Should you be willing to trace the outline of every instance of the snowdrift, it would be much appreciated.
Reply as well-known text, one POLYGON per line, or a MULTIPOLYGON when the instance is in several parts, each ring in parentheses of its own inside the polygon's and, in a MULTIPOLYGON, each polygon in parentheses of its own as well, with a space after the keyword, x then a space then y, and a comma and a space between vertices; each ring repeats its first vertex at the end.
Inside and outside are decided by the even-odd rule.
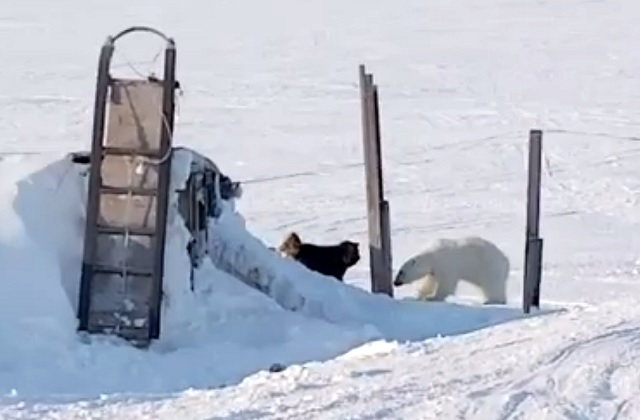
MULTIPOLYGON (((209 258, 195 273, 194 290, 190 290, 189 271, 190 264, 186 249, 189 234, 174 202, 170 203, 168 223, 162 335, 147 352, 139 350, 111 337, 92 336, 89 345, 81 342, 75 332, 77 321, 75 317, 82 253, 86 191, 85 167, 73 164, 69 158, 49 155, 15 156, 0 159, 0 315, 4 321, 0 328, 0 394, 18 396, 65 394, 75 397, 108 393, 153 393, 231 384, 254 372, 266 369, 274 363, 291 364, 331 358, 365 342, 377 339, 412 340, 469 331, 520 316, 517 309, 479 307, 392 300, 321 276, 290 260, 280 257, 247 231, 244 220, 235 210, 232 202, 225 203, 222 213, 210 226, 209 258)), ((177 151, 173 162, 172 189, 179 189, 187 179, 191 159, 188 151, 177 151)))
POLYGON ((516 314, 511 308, 484 308, 446 303, 429 303, 407 300, 395 300, 385 295, 375 295, 345 283, 338 282, 309 270, 294 261, 280 257, 245 229, 244 218, 228 208, 211 228, 210 237, 210 256, 216 266, 270 296, 283 307, 291 311, 302 313, 308 317, 322 319, 338 325, 365 327, 374 332, 376 337, 394 340, 416 340, 438 335, 453 334, 476 329, 486 323, 491 324, 516 314))

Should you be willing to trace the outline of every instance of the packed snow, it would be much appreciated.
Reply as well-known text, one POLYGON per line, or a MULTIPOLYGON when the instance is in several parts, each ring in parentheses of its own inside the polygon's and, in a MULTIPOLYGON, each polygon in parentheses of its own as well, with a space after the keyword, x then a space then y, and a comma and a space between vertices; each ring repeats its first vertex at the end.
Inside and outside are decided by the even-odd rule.
MULTIPOLYGON (((490 0, 369 2, 329 0, 256 2, 116 0, 103 5, 92 2, 27 0, 0 7, 0 32, 6 39, 0 76, 0 358, 0 418, 237 419, 640 419, 640 277, 637 157, 640 54, 631 41, 640 35, 640 6, 631 0, 542 2, 490 0), (89 148, 98 50, 106 36, 132 25, 152 25, 176 38, 181 87, 175 141, 209 156, 230 178, 243 183, 244 197, 226 206, 210 230, 211 257, 196 273, 194 290, 189 289, 188 233, 172 202, 170 208, 162 337, 147 350, 139 350, 118 339, 99 336, 82 339, 76 334, 76 310, 86 202, 86 168, 71 163, 66 154, 89 148), (511 261, 508 305, 485 306, 471 287, 460 287, 459 295, 443 303, 414 301, 415 287, 396 288, 396 298, 370 294, 367 252, 342 284, 309 271, 269 250, 293 229, 312 242, 367 241, 357 67, 362 62, 374 75, 381 101, 385 186, 391 207, 393 259, 395 268, 433 239, 479 234, 504 248, 511 261), (544 129, 542 236, 545 240, 541 311, 525 316, 521 312, 527 134, 532 127, 544 129), (287 368, 281 372, 268 372, 275 363, 287 368)), ((114 68, 141 74, 161 62, 162 42, 129 48, 117 45, 114 68)), ((173 190, 185 181, 188 157, 179 153, 173 163, 173 190)))

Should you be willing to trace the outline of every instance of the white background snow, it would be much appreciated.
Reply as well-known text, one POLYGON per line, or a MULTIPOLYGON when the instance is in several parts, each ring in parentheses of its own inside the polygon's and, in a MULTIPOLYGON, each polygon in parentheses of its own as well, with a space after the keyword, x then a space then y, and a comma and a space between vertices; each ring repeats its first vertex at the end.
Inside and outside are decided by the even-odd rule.
MULTIPOLYGON (((20 0, 0 5, 0 277, 0 418, 211 419, 640 419, 640 211, 639 142, 640 6, 634 0, 471 0, 449 1, 235 0, 136 1, 20 0), (288 287, 287 294, 271 299, 208 263, 197 275, 197 293, 189 291, 184 227, 174 218, 170 228, 166 313, 163 338, 145 353, 115 340, 94 338, 89 346, 76 337, 74 309, 82 241, 84 194, 79 170, 60 160, 67 152, 89 148, 97 56, 105 37, 131 25, 152 25, 177 39, 179 76, 182 86, 175 141, 209 156, 232 178, 244 183, 244 195, 216 226, 232 257, 260 263, 270 279, 288 287), (493 240, 506 251, 512 262, 508 306, 482 307, 469 286, 447 304, 402 301, 414 292, 410 287, 396 290, 397 300, 369 295, 367 253, 342 286, 275 257, 263 246, 274 246, 292 229, 314 242, 336 242, 347 238, 367 244, 357 65, 364 62, 379 86, 386 192, 391 204, 393 256, 395 267, 433 238, 474 234, 493 240), (527 132, 534 127, 544 129, 542 234, 545 240, 542 313, 526 318, 520 312, 526 178, 527 132), (264 372, 274 362, 290 366, 283 373, 264 372), (284 309, 301 302, 298 312, 284 309)), ((113 69, 146 71, 163 43, 129 49, 126 38, 116 52, 113 69)))

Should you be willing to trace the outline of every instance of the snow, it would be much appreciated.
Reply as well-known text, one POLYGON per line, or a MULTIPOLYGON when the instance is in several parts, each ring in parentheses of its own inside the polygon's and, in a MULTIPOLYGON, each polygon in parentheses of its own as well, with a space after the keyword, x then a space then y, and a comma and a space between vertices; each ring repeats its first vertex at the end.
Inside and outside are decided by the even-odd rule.
POLYGON ((330 281, 318 274, 309 271, 288 259, 279 258, 277 254, 260 244, 259 240, 243 229, 244 222, 238 214, 225 213, 210 231, 212 259, 216 265, 246 282, 259 284, 258 289, 263 290, 284 308, 315 318, 323 319, 335 324, 362 326, 375 333, 374 337, 396 340, 416 340, 440 334, 455 334, 521 316, 518 309, 497 307, 490 310, 475 305, 435 304, 427 306, 423 302, 391 299, 385 295, 373 295, 351 285, 330 281), (447 316, 449 320, 443 324, 433 321, 447 316))
MULTIPOLYGON (((274 0, 267 2, 190 0, 185 2, 114 0, 106 7, 92 2, 25 0, 0 9, 0 34, 5 36, 0 82, 0 346, 0 418, 154 418, 244 418, 561 419, 640 418, 639 347, 640 333, 637 135, 639 53, 631 41, 639 36, 640 7, 632 0, 539 2, 494 0, 363 2, 274 0), (243 198, 226 209, 211 231, 212 260, 196 272, 196 293, 189 290, 185 228, 171 207, 162 338, 146 352, 101 336, 82 341, 75 333, 75 309, 82 248, 85 186, 81 167, 68 164, 65 153, 89 148, 97 52, 106 35, 135 24, 152 24, 176 38, 179 76, 182 86, 175 141, 207 155, 232 179, 243 181, 243 198), (496 242, 510 257, 509 305, 485 307, 468 286, 447 304, 406 300, 416 289, 398 288, 396 300, 368 294, 368 255, 339 283, 310 272, 270 251, 292 229, 314 242, 367 241, 357 71, 362 61, 373 74, 380 92, 386 192, 391 204, 393 258, 395 267, 434 238, 479 235, 496 242), (526 135, 531 128, 544 128, 542 233, 545 243, 542 311, 526 317, 520 311, 526 177, 526 135), (268 373, 274 362, 288 367, 281 373, 268 373)), ((114 65, 131 72, 127 60, 144 73, 162 43, 132 49, 118 43, 114 65)), ((174 186, 183 181, 188 160, 183 154, 174 163, 174 186)))
MULTIPOLYGON (((311 272, 273 252, 246 230, 244 221, 231 202, 226 203, 222 215, 210 229, 212 257, 196 272, 194 293, 190 290, 188 254, 186 250, 189 234, 173 200, 168 212, 167 253, 162 338, 146 353, 113 339, 98 337, 80 339, 75 336, 77 306, 82 250, 87 182, 85 166, 75 164, 66 156, 16 157, 0 164, 12 176, 28 171, 26 176, 13 182, 13 196, 6 196, 8 230, 3 236, 8 239, 0 255, 12 275, 2 277, 2 288, 8 290, 0 314, 4 319, 17 321, 2 329, 1 342, 11 344, 1 352, 7 369, 0 371, 0 394, 31 398, 45 396, 95 396, 106 393, 175 392, 191 387, 202 388, 236 383, 249 374, 269 368, 276 363, 286 365, 331 358, 373 339, 421 339, 435 335, 462 332, 520 316, 517 310, 499 308, 492 312, 464 305, 454 308, 444 305, 429 307, 419 302, 403 302, 371 294, 359 288, 333 281, 311 272), (255 288, 243 283, 250 271, 270 281, 267 288, 255 288), (429 321, 449 315, 452 321, 440 325, 429 321)), ((192 158, 186 150, 175 152, 172 171, 172 191, 184 188, 192 158)))

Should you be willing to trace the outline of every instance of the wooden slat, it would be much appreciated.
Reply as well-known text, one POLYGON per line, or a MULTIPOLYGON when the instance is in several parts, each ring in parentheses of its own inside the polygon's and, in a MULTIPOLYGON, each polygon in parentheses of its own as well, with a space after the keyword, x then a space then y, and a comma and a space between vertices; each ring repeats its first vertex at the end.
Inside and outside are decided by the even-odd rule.
POLYGON ((175 69, 176 61, 176 53, 175 44, 172 39, 165 50, 165 57, 162 106, 163 122, 160 140, 160 147, 163 157, 159 165, 158 194, 158 206, 156 224, 159 228, 156 237, 155 255, 154 278, 150 297, 151 303, 149 314, 149 338, 156 339, 160 337, 160 329, 162 309, 161 305, 163 293, 164 267, 166 231, 167 223, 172 160, 172 145, 175 111, 175 89, 177 85, 175 69))
POLYGON ((94 271, 93 287, 91 299, 91 312, 98 311, 140 311, 141 313, 148 309, 149 305, 149 295, 151 284, 149 277, 145 276, 141 277, 130 276, 126 279, 117 274, 102 273, 94 271))
POLYGON ((157 196, 157 190, 148 188, 138 188, 118 187, 102 186, 101 191, 102 194, 115 195, 130 195, 147 196, 157 196))
POLYGON ((540 210, 541 172, 542 148, 542 130, 531 130, 529 134, 529 149, 526 223, 523 292, 523 309, 524 313, 529 313, 531 307, 539 308, 540 304, 540 293, 542 254, 542 240, 539 236, 540 210))
POLYGON ((98 234, 107 235, 125 235, 127 234, 131 236, 152 236, 157 232, 153 229, 145 228, 138 228, 120 227, 112 226, 98 225, 97 230, 98 234))
POLYGON ((158 180, 157 165, 142 158, 133 158, 130 156, 116 156, 108 155, 103 158, 101 171, 103 187, 127 188, 146 189, 157 189, 158 185, 158 180))
POLYGON ((109 72, 109 67, 114 49, 113 42, 107 42, 101 49, 98 68, 94 105, 91 153, 90 159, 91 163, 89 176, 83 254, 77 314, 79 322, 78 331, 87 331, 89 327, 90 304, 91 300, 93 276, 93 270, 92 266, 95 259, 96 249, 96 226, 98 222, 98 207, 100 199, 102 149, 105 132, 105 127, 110 79, 109 72))
POLYGON ((131 313, 121 313, 106 311, 92 311, 89 316, 89 323, 90 327, 88 331, 92 333, 111 334, 116 334, 120 337, 134 343, 139 343, 145 346, 148 342, 148 318, 146 313, 135 312, 131 313))
POLYGON ((103 147, 102 150, 104 156, 139 156, 146 157, 155 160, 162 158, 161 157, 156 150, 138 150, 134 148, 111 146, 103 147))
POLYGON ((125 246, 125 236, 121 235, 100 235, 97 239, 97 257, 93 264, 111 267, 118 267, 125 266, 132 270, 143 272, 152 272, 154 255, 153 242, 154 238, 146 236, 134 237, 129 237, 127 244, 125 246))
POLYGON ((365 167, 368 228, 371 283, 371 289, 373 293, 383 293, 393 297, 391 260, 390 253, 391 240, 389 232, 389 220, 388 203, 384 199, 382 168, 380 131, 377 87, 373 82, 373 76, 366 72, 363 64, 359 68, 363 144, 365 167))
POLYGON ((163 121, 162 115, 163 93, 162 85, 151 83, 145 80, 128 80, 114 79, 111 85, 111 90, 105 146, 134 149, 139 152, 148 152, 160 154, 161 142, 161 132, 163 121))
POLYGON ((101 224, 116 227, 122 227, 126 226, 137 229, 156 229, 156 198, 149 196, 131 196, 130 198, 126 196, 104 195, 100 199, 99 214, 99 219, 101 224))
POLYGON ((145 331, 147 327, 148 319, 147 314, 141 311, 123 312, 101 311, 93 311, 91 315, 91 324, 97 327, 104 328, 113 328, 142 329, 145 331))

